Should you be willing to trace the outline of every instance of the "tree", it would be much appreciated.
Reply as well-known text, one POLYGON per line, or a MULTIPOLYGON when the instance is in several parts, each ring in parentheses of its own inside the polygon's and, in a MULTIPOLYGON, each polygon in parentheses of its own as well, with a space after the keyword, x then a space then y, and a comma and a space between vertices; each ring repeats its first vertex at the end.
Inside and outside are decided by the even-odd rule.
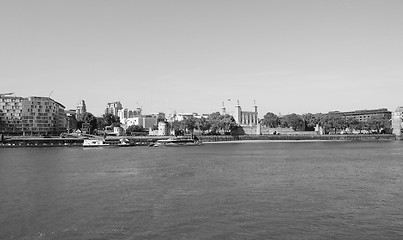
POLYGON ((282 124, 285 127, 290 127, 295 131, 300 131, 304 130, 304 121, 301 116, 294 113, 288 115, 286 115, 281 118, 282 124))
POLYGON ((114 115, 109 113, 105 114, 104 113, 103 117, 106 125, 109 126, 113 125, 115 122, 115 126, 120 126, 120 117, 114 115))
POLYGON ((280 118, 278 116, 271 112, 269 112, 265 114, 262 120, 262 124, 270 128, 275 128, 279 126, 280 124, 280 118))
POLYGON ((350 118, 352 117, 348 118, 347 117, 347 122, 348 128, 350 128, 352 130, 358 130, 358 125, 359 127, 360 123, 356 118, 350 118))
POLYGON ((328 114, 326 114, 321 118, 320 123, 323 128, 326 134, 327 133, 331 131, 331 130, 335 129, 334 115, 328 114))
POLYGON ((184 135, 184 131, 182 129, 183 125, 182 127, 183 124, 180 122, 176 120, 173 122, 172 123, 171 128, 173 131, 175 136, 184 135))
POLYGON ((390 121, 382 116, 378 115, 374 115, 376 116, 371 116, 368 120, 368 127, 370 130, 374 130, 378 133, 379 133, 383 130, 391 128, 390 127, 390 121))
POLYGON ((191 134, 193 136, 194 129, 197 127, 195 118, 193 117, 189 117, 191 118, 185 118, 182 123, 186 131, 187 129, 191 134))
POLYGON ((230 115, 226 114, 227 115, 222 115, 221 114, 219 123, 220 129, 224 131, 224 134, 230 134, 238 128, 238 126, 236 123, 235 119, 230 115))
POLYGON ((211 127, 211 133, 215 135, 218 134, 221 127, 220 122, 221 118, 221 114, 219 112, 215 112, 211 114, 210 114, 208 118, 209 123, 210 121, 211 127))
MULTIPOLYGON (((97 129, 97 118, 91 113, 88 112, 84 113, 83 117, 83 121, 81 124, 80 129, 82 125, 82 124, 84 122, 89 123, 90 123, 91 128, 90 131, 92 134, 94 130, 97 129)), ((78 121, 77 125, 78 127, 78 123, 79 123, 78 121)))
POLYGON ((131 135, 132 132, 144 132, 147 130, 141 126, 133 125, 132 125, 130 126, 126 129, 126 134, 131 135))
POLYGON ((102 117, 97 117, 97 129, 101 130, 101 129, 103 130, 105 128, 106 124, 105 119, 102 117))
POLYGON ((346 118, 344 116, 337 114, 325 114, 320 121, 321 125, 324 127, 325 131, 325 132, 329 132, 332 130, 334 130, 334 134, 338 133, 337 132, 337 130, 344 130, 348 126, 346 118))
POLYGON ((305 130, 308 131, 314 131, 317 124, 319 124, 321 119, 323 115, 324 114, 318 113, 314 114, 310 113, 306 113, 301 116, 304 121, 305 126, 305 130))
POLYGON ((289 128, 290 126, 287 118, 284 118, 284 116, 280 118, 280 127, 283 128, 289 128))
POLYGON ((205 132, 205 131, 209 130, 211 127, 211 123, 205 118, 203 117, 199 119, 196 122, 197 128, 202 131, 203 135, 205 132))
POLYGON ((357 126, 357 130, 359 130, 360 134, 362 130, 366 130, 368 128, 368 124, 367 122, 359 121, 357 126))
POLYGON ((0 110, 0 132, 4 131, 6 127, 6 125, 5 120, 4 122, 2 117, 4 114, 2 110, 0 110))
POLYGON ((232 116, 227 114, 223 115, 222 115, 218 112, 213 112, 215 113, 210 114, 207 120, 209 122, 210 128, 210 133, 214 135, 219 135, 221 130, 225 134, 232 134, 237 131, 241 127, 239 126, 238 126, 235 120, 232 116))

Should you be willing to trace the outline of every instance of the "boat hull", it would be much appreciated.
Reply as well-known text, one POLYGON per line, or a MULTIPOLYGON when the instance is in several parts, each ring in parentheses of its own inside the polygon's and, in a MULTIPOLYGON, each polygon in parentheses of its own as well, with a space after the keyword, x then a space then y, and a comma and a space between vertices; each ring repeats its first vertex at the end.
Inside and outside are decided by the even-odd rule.
POLYGON ((156 141, 158 142, 154 145, 157 146, 162 146, 173 147, 192 146, 200 146, 201 144, 201 142, 193 139, 173 138, 169 138, 171 139, 162 140, 156 141))

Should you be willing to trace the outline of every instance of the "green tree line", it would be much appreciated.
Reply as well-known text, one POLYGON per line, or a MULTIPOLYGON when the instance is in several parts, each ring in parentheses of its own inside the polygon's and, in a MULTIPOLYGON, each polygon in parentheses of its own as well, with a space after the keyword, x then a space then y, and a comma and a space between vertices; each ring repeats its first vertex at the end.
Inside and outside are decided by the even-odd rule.
MULTIPOLYGON (((176 135, 182 135, 186 133, 194 134, 195 129, 199 131, 203 134, 219 135, 221 134, 230 135, 239 134, 243 134, 243 129, 236 123, 234 118, 228 114, 222 115, 218 112, 210 114, 207 118, 197 118, 193 117, 187 118, 181 121, 175 121, 168 124, 168 127, 175 132, 176 135)), ((99 118, 95 117, 92 113, 87 112, 82 116, 80 121, 72 119, 70 124, 72 128, 81 129, 83 123, 89 123, 91 127, 90 132, 94 133, 98 130, 103 130, 107 126, 120 126, 120 118, 111 114, 106 114, 99 118)), ((127 134, 131 134, 133 132, 142 132, 147 130, 140 126, 130 126, 126 131, 127 134)), ((155 125, 155 129, 157 128, 155 125)))
POLYGON ((350 117, 346 117, 340 114, 329 114, 315 113, 317 114, 308 113, 300 115, 294 113, 282 116, 278 116, 271 112, 269 112, 264 115, 261 124, 271 128, 283 127, 281 128, 291 128, 296 131, 313 131, 316 125, 322 126, 326 133, 337 133, 338 131, 342 131, 346 129, 362 131, 364 130, 378 133, 385 132, 389 132, 391 127, 390 119, 385 118, 380 115, 375 115, 370 117, 364 121, 359 121, 358 119, 350 117))
POLYGON ((201 134, 218 135, 224 134, 225 135, 240 135, 244 133, 242 127, 237 124, 235 120, 232 116, 227 114, 223 115, 218 112, 211 113, 207 118, 201 117, 203 118, 195 118, 193 117, 187 118, 181 121, 175 121, 169 124, 170 129, 174 131, 176 135, 182 135, 186 133, 189 133, 193 135, 195 130, 200 130, 201 134))
POLYGON ((70 122, 70 127, 69 131, 73 130, 73 128, 77 129, 81 129, 84 122, 85 123, 89 123, 90 125, 90 133, 93 133, 97 131, 95 130, 102 130, 107 126, 111 126, 113 127, 120 126, 120 118, 111 114, 104 114, 103 117, 95 117, 92 113, 88 112, 85 112, 80 118, 80 120, 78 120, 74 117, 69 120, 70 122))

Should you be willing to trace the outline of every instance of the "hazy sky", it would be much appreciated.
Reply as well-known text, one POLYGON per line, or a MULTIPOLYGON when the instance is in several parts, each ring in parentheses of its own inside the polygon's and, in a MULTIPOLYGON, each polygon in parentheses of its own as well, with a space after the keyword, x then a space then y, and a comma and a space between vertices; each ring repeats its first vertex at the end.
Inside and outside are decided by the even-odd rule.
POLYGON ((271 1, 198 0, 122 1, 53 1, 32 1, 0 0, 0 92, 14 92, 18 96, 49 96, 65 105, 67 109, 74 108, 80 99, 85 99, 89 111, 96 115, 102 115, 107 102, 121 101, 124 107, 131 109, 142 106, 145 113, 163 111, 210 113, 221 109, 223 100, 231 113, 238 98, 244 110, 251 110, 255 99, 259 107, 259 115, 263 116, 266 112, 283 113, 327 112, 334 110, 346 111, 387 107, 390 111, 403 104, 403 1, 382 0, 376 1, 365 0, 271 1))

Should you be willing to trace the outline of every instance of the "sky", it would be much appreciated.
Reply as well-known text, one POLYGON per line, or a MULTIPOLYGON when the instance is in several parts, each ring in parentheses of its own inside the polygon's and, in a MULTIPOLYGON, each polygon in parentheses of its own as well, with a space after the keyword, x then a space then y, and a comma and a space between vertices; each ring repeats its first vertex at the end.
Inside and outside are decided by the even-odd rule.
POLYGON ((144 113, 161 112, 196 112, 200 114, 221 111, 223 102, 229 113, 234 112, 234 107, 238 100, 244 111, 251 111, 255 100, 261 117, 269 111, 277 114, 326 112, 386 108, 392 111, 403 104, 403 1, 399 0, 332 0, 277 0, 249 1, 227 0, 174 0, 112 1, 38 0, 34 1, 0 0, 0 93, 14 92, 16 96, 48 96, 71 109, 75 109, 79 100, 85 100, 88 111, 97 116, 102 115, 108 102, 120 101, 124 108, 133 109, 142 107, 144 113))

